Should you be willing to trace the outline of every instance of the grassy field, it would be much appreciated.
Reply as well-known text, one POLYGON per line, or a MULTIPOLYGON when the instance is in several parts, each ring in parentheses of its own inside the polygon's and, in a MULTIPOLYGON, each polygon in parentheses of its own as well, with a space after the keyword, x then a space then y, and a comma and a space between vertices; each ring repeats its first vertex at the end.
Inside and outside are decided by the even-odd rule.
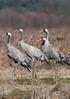
MULTIPOLYGON (((23 67, 21 72, 19 65, 15 65, 17 64, 11 62, 11 60, 7 57, 6 50, 6 41, 7 41, 6 37, 0 37, 0 90, 1 98, 0 99, 70 99, 70 67, 64 64, 64 65, 57 64, 57 74, 55 71, 56 64, 53 68, 50 67, 45 63, 40 64, 39 62, 35 62, 36 69, 36 73, 37 77, 34 81, 32 78, 32 72, 29 72, 23 67), (14 75, 14 66, 16 69, 15 74, 15 78, 14 75), (57 76, 57 79, 58 81, 56 85, 56 81, 55 76, 57 76), (2 98, 2 96, 3 96, 5 97, 2 98)), ((53 45, 60 49, 64 52, 69 55, 70 53, 70 28, 66 27, 60 28, 49 28, 50 35, 49 36, 50 42, 54 44, 53 45)), ((29 44, 37 46, 39 49, 39 45, 35 44, 37 43, 35 42, 43 36, 45 36, 45 34, 39 32, 40 29, 24 29, 24 33, 23 35, 25 42, 29 43, 29 44)), ((12 32, 13 34, 13 42, 16 47, 19 48, 18 43, 18 33, 14 33, 14 29, 10 28, 8 28, 2 29, 1 27, 0 31, 0 35, 2 35, 6 33, 6 31, 12 32)))

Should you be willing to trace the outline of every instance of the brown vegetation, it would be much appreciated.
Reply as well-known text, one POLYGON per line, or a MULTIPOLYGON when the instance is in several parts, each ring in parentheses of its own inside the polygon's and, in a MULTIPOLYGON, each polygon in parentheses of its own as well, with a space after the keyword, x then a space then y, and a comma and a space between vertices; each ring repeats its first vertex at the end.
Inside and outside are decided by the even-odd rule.
POLYGON ((9 8, 8 10, 7 8, 5 9, 0 10, 0 27, 3 27, 1 28, 6 27, 10 27, 11 29, 11 27, 15 28, 19 27, 30 28, 34 28, 47 27, 45 26, 50 27, 59 27, 70 26, 70 16, 65 16, 63 15, 57 16, 52 13, 50 13, 39 11, 24 11, 23 9, 21 13, 21 11, 17 11, 14 9, 9 8))
MULTIPOLYGON (((30 80, 32 76, 32 74, 27 71, 27 70, 23 68, 22 73, 23 80, 20 80, 21 76, 21 71, 18 67, 20 66, 17 65, 12 63, 12 67, 11 64, 11 62, 7 56, 6 51, 6 37, 0 37, 1 38, 0 43, 0 89, 3 95, 4 94, 7 93, 8 95, 10 91, 12 91, 18 87, 18 89, 24 89, 23 90, 26 88, 28 89, 28 88, 32 89, 35 84, 35 82, 33 86, 32 87, 32 82, 30 80), (16 81, 14 83, 13 67, 14 65, 16 69, 15 74, 16 74, 15 77, 16 81), (27 85, 30 85, 30 87, 27 87, 27 85), (19 79, 19 82, 16 80, 19 79), (25 88, 24 87, 22 87, 24 84, 25 88), (20 86, 21 85, 21 88, 20 86)), ((53 70, 45 63, 42 63, 42 65, 39 65, 38 61, 36 65, 35 63, 37 75, 37 79, 36 83, 38 83, 38 88, 40 84, 53 84, 51 85, 49 85, 49 89, 50 87, 50 86, 52 86, 58 90, 55 92, 52 87, 51 88, 48 92, 50 93, 52 90, 52 92, 49 98, 46 99, 57 99, 56 97, 60 97, 58 99, 69 99, 70 96, 69 91, 70 93, 69 89, 66 90, 67 87, 68 89, 70 85, 70 70, 68 66, 64 65, 58 65, 58 78, 61 79, 62 83, 62 85, 58 86, 54 86, 55 82, 54 81, 54 67, 53 70), (63 82, 68 83, 69 83, 68 85, 64 84, 63 82), (40 82, 37 81, 41 80, 40 81, 40 82), (66 78, 64 79, 61 78, 66 78), (51 79, 52 77, 53 79, 51 79), (53 98, 50 98, 51 97, 53 98)), ((59 48, 65 52, 65 53, 70 54, 70 41, 69 43, 70 37, 70 29, 68 28, 49 28, 50 35, 49 39, 50 38, 51 43, 52 43, 59 48)), ((33 30, 29 29, 29 30, 24 28, 24 38, 27 43, 37 46, 36 43, 37 40, 41 38, 40 37, 44 36, 46 34, 44 34, 37 32, 41 29, 34 29, 36 30, 32 29, 33 30)), ((37 99, 38 95, 39 95, 39 99, 40 99, 40 97, 44 97, 41 99, 45 99, 46 96, 47 98, 47 95, 46 95, 48 87, 47 86, 44 93, 44 88, 42 88, 38 90, 37 89, 31 92, 33 92, 30 97, 35 97, 35 99, 37 99), (42 96, 41 95, 42 93, 42 96)), ((22 97, 23 97, 24 94, 22 94, 21 90, 19 92, 19 95, 17 92, 19 91, 14 92, 13 92, 8 96, 4 96, 8 99, 11 99, 12 97, 16 99, 18 99, 20 96, 20 99, 23 99, 22 97), (14 93, 14 95, 11 94, 14 93), (15 95, 18 94, 18 96, 15 95), (21 98, 21 93, 22 95, 22 96, 21 98)), ((0 27, 0 31, 1 35, 5 34, 6 31, 9 31, 13 32, 15 30, 12 28, 7 28, 1 29, 0 27)), ((18 42, 17 37, 18 39, 18 32, 17 35, 13 33, 13 42, 17 42, 16 43, 14 43, 17 48, 19 48, 17 43, 18 42)), ((25 97, 24 99, 27 99, 25 97)))

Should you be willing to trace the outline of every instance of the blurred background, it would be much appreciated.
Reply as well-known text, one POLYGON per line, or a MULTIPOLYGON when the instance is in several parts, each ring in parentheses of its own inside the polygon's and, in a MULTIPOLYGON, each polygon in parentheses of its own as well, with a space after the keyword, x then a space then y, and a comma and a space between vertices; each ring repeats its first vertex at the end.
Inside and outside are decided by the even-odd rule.
POLYGON ((69 27, 70 25, 70 0, 0 0, 0 27, 5 28, 3 27, 7 28, 5 27, 11 27, 16 28, 18 26, 26 28, 35 28, 46 27, 46 26, 50 28, 57 27, 69 27))

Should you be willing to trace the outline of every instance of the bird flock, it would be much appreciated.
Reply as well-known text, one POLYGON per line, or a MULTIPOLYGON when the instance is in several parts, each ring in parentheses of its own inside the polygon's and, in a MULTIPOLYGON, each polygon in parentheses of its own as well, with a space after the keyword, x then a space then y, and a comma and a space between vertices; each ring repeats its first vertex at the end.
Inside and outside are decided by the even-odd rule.
POLYGON ((30 72, 32 69, 34 73, 35 66, 34 63, 36 59, 36 61, 45 62, 49 65, 52 63, 50 62, 54 62, 55 64, 59 63, 60 64, 67 64, 69 67, 70 63, 70 59, 69 55, 67 55, 64 53, 59 49, 52 44, 50 44, 49 38, 49 34, 50 34, 48 30, 49 29, 43 29, 38 32, 43 32, 47 35, 45 37, 41 37, 39 41, 38 39, 38 42, 41 42, 40 47, 41 48, 38 48, 35 46, 29 44, 24 41, 22 34, 24 34, 24 30, 20 28, 19 28, 14 32, 17 32, 19 35, 19 41, 18 43, 20 47, 22 50, 22 52, 20 49, 16 48, 12 42, 12 38, 14 31, 13 33, 7 32, 6 31, 7 43, 7 47, 6 45, 7 51, 7 55, 11 60, 12 61, 15 63, 24 67, 30 72))

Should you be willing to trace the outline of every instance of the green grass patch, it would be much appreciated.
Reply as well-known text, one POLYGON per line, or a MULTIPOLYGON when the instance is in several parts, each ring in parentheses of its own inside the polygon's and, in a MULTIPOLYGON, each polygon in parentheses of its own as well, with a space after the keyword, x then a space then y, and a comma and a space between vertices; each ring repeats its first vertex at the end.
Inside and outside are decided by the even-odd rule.
POLYGON ((55 84, 57 82, 53 79, 55 78, 44 78, 36 80, 29 79, 25 78, 26 79, 18 79, 14 80, 17 81, 15 82, 21 85, 24 85, 22 84, 26 85, 30 85, 34 84, 34 85, 47 84, 55 84))
POLYGON ((70 83, 70 78, 61 78, 61 81, 65 83, 70 83))
MULTIPOLYGON (((54 78, 44 77, 46 78, 37 79, 33 80, 35 79, 26 78, 22 79, 24 78, 20 79, 19 78, 15 80, 15 84, 16 83, 20 85, 37 85, 46 84, 53 85, 51 84, 56 84, 56 80, 54 78)), ((58 83, 61 82, 65 83, 69 83, 70 85, 70 78, 60 78, 59 80, 58 78, 58 83)), ((0 85, 3 84, 10 84, 14 81, 10 80, 0 80, 0 85)))
POLYGON ((57 82, 53 79, 55 78, 44 78, 40 79, 41 82, 45 84, 55 84, 57 82))
POLYGON ((23 84, 26 85, 31 85, 32 84, 32 80, 30 79, 24 78, 26 79, 17 79, 15 80, 18 84, 23 85, 23 84))

